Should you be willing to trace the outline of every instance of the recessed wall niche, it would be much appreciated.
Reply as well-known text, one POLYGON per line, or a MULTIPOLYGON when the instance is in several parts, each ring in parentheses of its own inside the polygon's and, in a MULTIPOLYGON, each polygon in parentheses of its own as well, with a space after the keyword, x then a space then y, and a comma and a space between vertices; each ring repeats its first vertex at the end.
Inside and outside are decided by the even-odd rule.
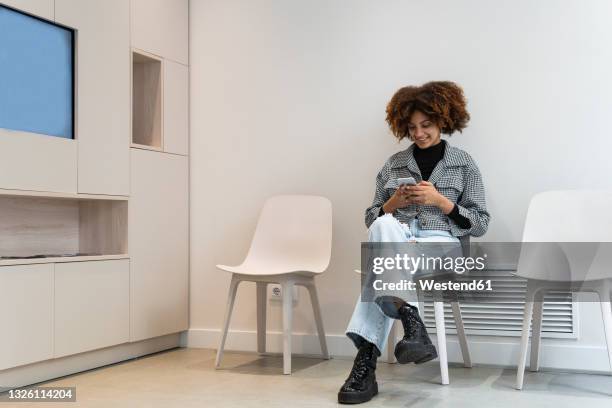
POLYGON ((0 258, 0 262, 15 257, 30 257, 34 256, 59 257, 120 255, 127 254, 127 218, 128 202, 124 200, 84 199, 18 196, 0 196, 0 258))
POLYGON ((162 146, 163 112, 163 64, 160 58, 144 52, 134 50, 132 54, 133 69, 132 86, 132 145, 141 146, 161 150, 162 146))

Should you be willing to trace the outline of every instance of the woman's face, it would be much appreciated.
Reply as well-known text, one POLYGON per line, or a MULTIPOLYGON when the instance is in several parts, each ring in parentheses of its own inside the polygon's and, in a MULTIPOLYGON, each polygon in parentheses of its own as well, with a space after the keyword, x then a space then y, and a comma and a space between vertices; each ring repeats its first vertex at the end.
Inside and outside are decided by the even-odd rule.
POLYGON ((415 111, 412 115, 408 127, 410 137, 419 148, 424 149, 435 145, 439 143, 441 139, 441 134, 440 129, 434 122, 430 120, 428 116, 419 111, 415 111))

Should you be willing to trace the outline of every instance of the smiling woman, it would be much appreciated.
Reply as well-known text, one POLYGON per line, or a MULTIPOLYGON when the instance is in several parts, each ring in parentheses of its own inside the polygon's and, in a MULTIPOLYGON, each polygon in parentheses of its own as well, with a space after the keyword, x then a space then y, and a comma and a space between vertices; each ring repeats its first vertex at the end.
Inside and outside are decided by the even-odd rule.
MULTIPOLYGON (((450 146, 440 135, 464 130, 470 118, 462 89, 454 82, 440 81, 418 86, 403 87, 396 92, 387 106, 387 121, 395 137, 400 141, 407 138, 413 142, 408 148, 395 154, 388 159, 377 176, 375 194, 372 205, 365 210, 365 222, 369 230, 369 242, 459 242, 458 237, 469 235, 482 236, 487 230, 490 216, 486 208, 484 188, 480 172, 471 156, 463 150, 450 146), (397 180, 413 178, 417 185, 403 184, 397 180)), ((379 392, 375 376, 376 359, 386 342, 394 319, 401 319, 406 334, 395 348, 395 355, 399 363, 422 363, 437 357, 437 353, 419 316, 417 308, 398 298, 391 300, 379 295, 374 302, 358 300, 346 332, 359 351, 352 370, 338 394, 339 403, 358 403, 367 401, 379 392)))

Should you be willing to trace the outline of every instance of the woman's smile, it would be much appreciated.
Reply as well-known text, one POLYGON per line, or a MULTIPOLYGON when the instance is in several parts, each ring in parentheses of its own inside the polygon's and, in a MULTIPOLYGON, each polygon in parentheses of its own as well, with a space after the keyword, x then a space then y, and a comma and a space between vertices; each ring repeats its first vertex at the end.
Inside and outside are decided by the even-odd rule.
POLYGON ((425 142, 431 138, 430 136, 424 135, 426 136, 415 137, 414 139, 417 144, 420 142, 425 142))
POLYGON ((440 129, 427 115, 417 110, 412 115, 408 128, 410 136, 413 141, 419 148, 424 149, 438 144, 441 140, 441 134, 440 129))

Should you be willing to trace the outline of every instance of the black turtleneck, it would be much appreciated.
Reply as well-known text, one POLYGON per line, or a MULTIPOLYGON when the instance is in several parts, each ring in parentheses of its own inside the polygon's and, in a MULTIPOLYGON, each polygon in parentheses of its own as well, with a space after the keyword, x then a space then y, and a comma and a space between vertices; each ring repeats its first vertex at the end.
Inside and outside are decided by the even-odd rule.
POLYGON ((419 148, 416 144, 414 145, 413 156, 419 168, 423 180, 428 180, 437 164, 443 157, 445 152, 446 144, 446 140, 441 140, 438 144, 424 149, 419 148))
MULTIPOLYGON (((441 140, 439 144, 423 149, 419 148, 416 144, 414 145, 413 156, 418 166, 423 180, 428 180, 439 161, 443 158, 446 148, 446 140, 441 140)), ((461 228, 466 229, 471 227, 470 220, 459 213, 457 204, 455 204, 452 210, 447 216, 452 220, 461 228)), ((385 215, 382 206, 378 216, 385 215)))

